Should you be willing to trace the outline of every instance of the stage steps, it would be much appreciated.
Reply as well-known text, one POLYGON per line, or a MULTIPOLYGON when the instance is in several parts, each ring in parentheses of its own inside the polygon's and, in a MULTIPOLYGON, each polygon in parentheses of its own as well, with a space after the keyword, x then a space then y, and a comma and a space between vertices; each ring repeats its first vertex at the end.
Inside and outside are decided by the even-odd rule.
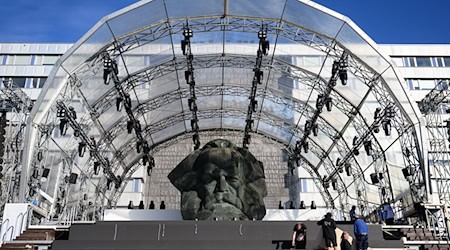
MULTIPOLYGON (((148 249, 238 249, 290 249, 292 233, 295 222, 267 221, 142 221, 138 222, 98 222, 94 224, 81 224, 71 225, 68 240, 55 240, 52 245, 52 249, 66 250, 71 249, 148 249)), ((389 241, 383 240, 381 225, 369 225, 370 234, 369 244, 372 248, 383 249, 403 249, 403 243, 399 240, 389 241)), ((316 222, 306 221, 306 225, 308 229, 306 249, 323 249, 322 229, 316 222)), ((346 224, 337 226, 352 234, 353 226, 346 224)))
POLYGON ((15 249, 13 250, 26 249, 37 249, 37 247, 50 246, 55 238, 55 230, 50 228, 30 228, 25 230, 22 234, 12 241, 6 241, 1 245, 0 250, 10 250, 15 249))

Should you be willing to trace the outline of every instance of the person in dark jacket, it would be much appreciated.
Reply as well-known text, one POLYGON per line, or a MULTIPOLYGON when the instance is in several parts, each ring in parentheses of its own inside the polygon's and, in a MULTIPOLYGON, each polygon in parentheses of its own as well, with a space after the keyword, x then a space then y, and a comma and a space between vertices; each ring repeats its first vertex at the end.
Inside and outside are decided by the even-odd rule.
POLYGON ((325 240, 326 246, 328 250, 337 250, 338 248, 337 243, 335 230, 336 228, 336 223, 332 218, 332 214, 330 213, 325 214, 325 218, 318 222, 319 223, 317 224, 322 226, 323 234, 323 236, 325 240))
POLYGON ((344 231, 341 236, 341 241, 340 246, 341 250, 352 250, 352 245, 349 240, 349 233, 345 231, 344 231))
POLYGON ((292 248, 299 249, 305 249, 306 247, 306 227, 305 225, 301 223, 297 223, 294 227, 293 231, 292 240, 292 248))
POLYGON ((367 250, 368 246, 368 235, 369 233, 367 225, 363 219, 361 217, 354 222, 354 233, 356 240, 357 249, 360 250, 367 250))

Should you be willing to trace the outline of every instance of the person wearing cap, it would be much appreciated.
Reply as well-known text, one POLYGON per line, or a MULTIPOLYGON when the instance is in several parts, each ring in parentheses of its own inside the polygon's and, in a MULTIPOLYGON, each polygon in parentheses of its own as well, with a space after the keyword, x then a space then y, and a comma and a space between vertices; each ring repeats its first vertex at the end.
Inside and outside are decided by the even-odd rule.
POLYGON ((326 217, 317 223, 322 226, 323 234, 323 238, 324 236, 326 246, 328 250, 336 250, 338 249, 335 230, 336 228, 336 222, 332 219, 332 215, 329 211, 325 216, 326 217))
POLYGON ((358 218, 354 223, 354 233, 356 240, 356 245, 358 250, 367 250, 368 246, 368 237, 369 231, 366 223, 363 218, 358 218))

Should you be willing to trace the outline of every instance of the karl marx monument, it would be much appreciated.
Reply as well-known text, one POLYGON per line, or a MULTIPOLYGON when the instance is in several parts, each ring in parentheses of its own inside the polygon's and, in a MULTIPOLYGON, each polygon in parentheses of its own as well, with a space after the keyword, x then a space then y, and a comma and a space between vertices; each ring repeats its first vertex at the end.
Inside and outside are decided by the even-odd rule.
POLYGON ((239 148, 229 141, 221 139, 217 139, 209 142, 203 148, 196 150, 187 156, 167 177, 176 188, 181 191, 181 211, 184 220, 211 220, 215 219, 222 220, 230 220, 234 218, 242 220, 249 220, 253 219, 260 220, 264 217, 266 212, 263 199, 267 194, 263 165, 247 149, 239 148))

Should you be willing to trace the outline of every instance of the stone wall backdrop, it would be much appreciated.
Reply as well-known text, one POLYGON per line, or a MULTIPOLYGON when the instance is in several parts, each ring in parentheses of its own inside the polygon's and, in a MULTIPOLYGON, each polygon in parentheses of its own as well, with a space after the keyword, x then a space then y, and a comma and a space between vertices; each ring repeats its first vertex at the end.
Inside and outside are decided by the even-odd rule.
MULTIPOLYGON (((146 204, 149 204, 152 199, 155 203, 155 206, 158 210, 161 200, 165 201, 166 209, 180 209, 180 192, 172 185, 167 177, 171 170, 177 166, 189 153, 193 151, 192 140, 184 140, 159 152, 155 156, 155 167, 151 176, 146 176, 144 191, 146 204)), ((263 162, 264 166, 268 195, 264 200, 267 209, 271 209, 278 208, 279 201, 283 201, 283 203, 289 199, 288 189, 285 186, 284 176, 287 172, 287 157, 283 152, 279 145, 273 142, 266 140, 262 141, 253 137, 249 149, 254 156, 260 161, 263 162)), ((229 140, 239 147, 242 146, 242 137, 236 137, 221 136, 217 137, 201 137, 202 145, 214 139, 222 138, 229 140)))

